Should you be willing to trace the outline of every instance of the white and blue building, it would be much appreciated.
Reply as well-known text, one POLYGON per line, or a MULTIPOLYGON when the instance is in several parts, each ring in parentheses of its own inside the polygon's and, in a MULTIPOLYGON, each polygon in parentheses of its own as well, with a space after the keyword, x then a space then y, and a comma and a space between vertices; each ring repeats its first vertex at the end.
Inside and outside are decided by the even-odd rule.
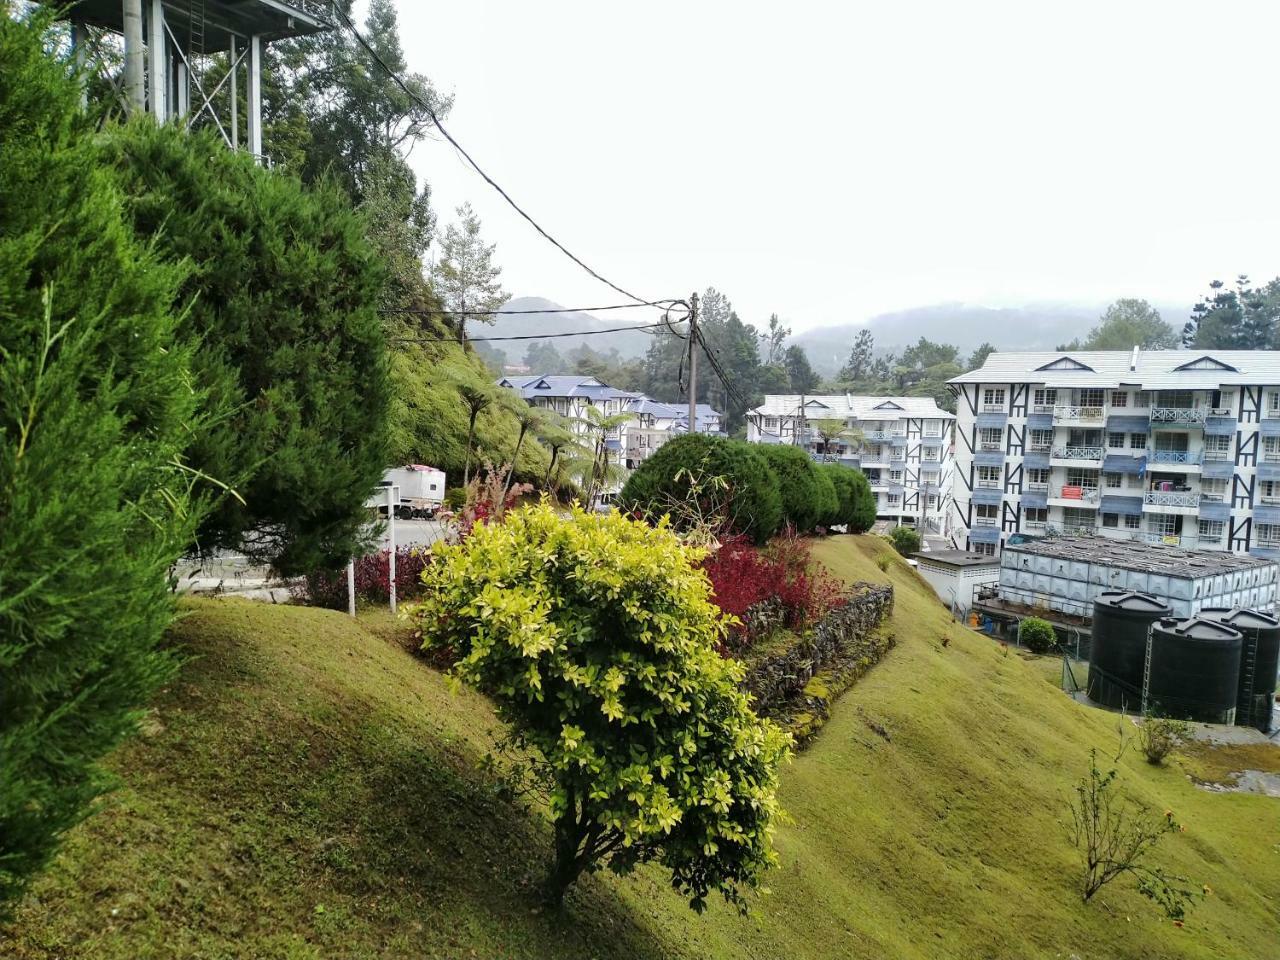
POLYGON ((1259 351, 1147 351, 995 352, 982 367, 950 381, 957 397, 954 516, 957 546, 993 554, 1013 535, 1084 534, 1280 559, 1280 353, 1259 351))

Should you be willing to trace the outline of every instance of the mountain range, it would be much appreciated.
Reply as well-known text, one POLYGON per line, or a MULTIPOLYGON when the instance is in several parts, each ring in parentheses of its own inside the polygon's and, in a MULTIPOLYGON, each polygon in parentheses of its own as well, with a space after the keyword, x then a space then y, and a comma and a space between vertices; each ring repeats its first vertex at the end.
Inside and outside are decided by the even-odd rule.
MULTIPOLYGON (((855 337, 864 326, 872 332, 877 352, 898 351, 922 338, 955 345, 965 355, 987 341, 1004 350, 1051 350, 1061 344, 1085 336, 1096 323, 1106 305, 1047 303, 997 308, 956 302, 916 307, 877 315, 864 322, 840 323, 799 332, 788 341, 804 348, 814 369, 824 376, 835 375, 846 360, 855 337)), ((492 328, 481 335, 492 336, 522 335, 535 331, 577 334, 552 341, 562 354, 584 343, 603 353, 614 347, 624 358, 643 355, 650 338, 643 330, 617 332, 604 337, 592 336, 593 331, 649 322, 649 318, 631 321, 621 311, 602 317, 583 312, 498 316, 492 328)), ((561 310, 560 305, 540 297, 517 297, 505 304, 504 310, 561 310)), ((1178 330, 1191 311, 1188 305, 1157 305, 1163 317, 1178 330)), ((516 341, 505 348, 513 362, 524 354, 524 342, 516 341)))

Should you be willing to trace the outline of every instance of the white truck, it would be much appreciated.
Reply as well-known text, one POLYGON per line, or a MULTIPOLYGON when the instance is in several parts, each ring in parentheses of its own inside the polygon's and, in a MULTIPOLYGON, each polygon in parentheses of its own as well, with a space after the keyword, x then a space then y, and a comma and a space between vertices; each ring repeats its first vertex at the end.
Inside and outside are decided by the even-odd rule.
MULTIPOLYGON (((410 464, 387 470, 384 476, 384 483, 398 488, 399 497, 396 507, 396 518, 404 520, 413 519, 433 519, 443 503, 446 485, 446 474, 437 468, 421 464, 410 464)), ((386 494, 382 493, 378 506, 380 515, 386 515, 386 494)), ((379 495, 375 494, 375 501, 379 495)))

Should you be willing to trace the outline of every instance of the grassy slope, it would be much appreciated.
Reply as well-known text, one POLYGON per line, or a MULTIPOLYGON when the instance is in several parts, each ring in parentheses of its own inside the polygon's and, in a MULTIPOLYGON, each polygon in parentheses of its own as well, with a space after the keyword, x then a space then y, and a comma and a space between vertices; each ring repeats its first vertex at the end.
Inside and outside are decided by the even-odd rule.
MULTIPOLYGON (((786 773, 783 799, 792 821, 776 838, 782 863, 756 916, 744 921, 717 906, 699 919, 666 889, 657 869, 626 880, 594 876, 572 894, 567 921, 540 913, 532 893, 548 843, 544 825, 501 800, 476 767, 495 726, 486 704, 473 694, 450 694, 441 678, 389 642, 390 624, 374 616, 355 627, 338 613, 225 601, 194 602, 174 638, 194 655, 180 680, 159 703, 147 735, 120 752, 115 762, 127 785, 77 831, 0 948, 4 956, 167 957, 907 957, 1254 958, 1274 955, 1280 872, 1275 799, 1197 791, 1179 769, 1151 769, 1131 751, 1120 764, 1127 788, 1158 808, 1173 807, 1189 830, 1162 847, 1160 859, 1216 890, 1178 930, 1124 886, 1085 907, 1073 891, 1074 861, 1055 819, 1091 745, 1114 751, 1116 717, 1079 707, 1047 687, 1034 666, 954 624, 910 570, 896 564, 898 648, 845 697, 817 741, 786 773)), ((884 580, 872 559, 884 547, 871 538, 834 538, 817 548, 827 566, 848 579, 884 580)))

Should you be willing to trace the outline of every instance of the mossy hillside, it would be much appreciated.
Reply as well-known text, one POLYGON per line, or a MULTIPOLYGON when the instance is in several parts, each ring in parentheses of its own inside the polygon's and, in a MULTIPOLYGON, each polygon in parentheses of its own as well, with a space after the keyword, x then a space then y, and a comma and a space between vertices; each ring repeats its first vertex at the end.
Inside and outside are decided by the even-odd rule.
POLYGON ((1275 799, 1197 789, 1176 763, 1155 769, 1133 749, 1120 762, 1125 788, 1160 811, 1172 807, 1189 832, 1165 840, 1159 862, 1215 889, 1177 929, 1121 881, 1085 906, 1074 889, 1076 862, 1057 822, 1073 781, 1086 770, 1090 746, 1114 753, 1117 717, 1080 706, 1049 687, 1031 664, 955 623, 905 564, 876 564, 892 547, 874 537, 833 537, 816 545, 815 557, 848 581, 894 582, 896 648, 837 702, 827 725, 784 773, 782 799, 792 821, 777 832, 780 867, 767 881, 771 891, 746 921, 717 903, 702 918, 691 914, 655 867, 626 880, 593 876, 572 893, 564 919, 539 912, 536 889, 550 846, 541 818, 507 802, 480 765, 497 727, 485 700, 463 691, 453 695, 442 678, 398 645, 384 615, 355 624, 339 613, 225 601, 194 602, 172 637, 189 658, 181 678, 157 704, 149 734, 116 753, 113 766, 126 783, 98 815, 72 832, 66 849, 0 944, 0 954, 18 957, 407 957, 812 958, 1255 958, 1273 955, 1280 861, 1265 832, 1278 816, 1275 799))

